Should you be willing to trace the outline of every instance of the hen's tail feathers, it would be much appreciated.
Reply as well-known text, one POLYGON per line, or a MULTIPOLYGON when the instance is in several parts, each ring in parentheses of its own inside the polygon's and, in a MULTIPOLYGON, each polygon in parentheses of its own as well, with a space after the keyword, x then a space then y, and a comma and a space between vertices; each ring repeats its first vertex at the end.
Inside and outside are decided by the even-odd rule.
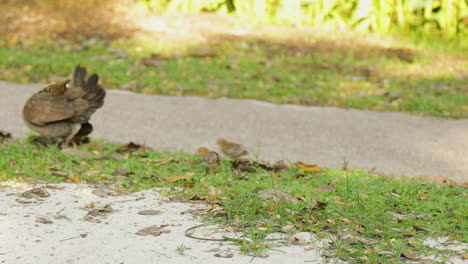
POLYGON ((82 67, 78 64, 75 69, 73 73, 72 81, 72 85, 75 87, 84 87, 86 80, 85 80, 87 72, 86 68, 82 67))
POLYGON ((83 112, 82 115, 83 119, 89 120, 91 115, 99 108, 104 104, 104 100, 106 93, 103 87, 98 84, 99 78, 98 74, 92 74, 88 79, 85 85, 83 86, 86 92, 82 98, 88 102, 88 109, 83 112))

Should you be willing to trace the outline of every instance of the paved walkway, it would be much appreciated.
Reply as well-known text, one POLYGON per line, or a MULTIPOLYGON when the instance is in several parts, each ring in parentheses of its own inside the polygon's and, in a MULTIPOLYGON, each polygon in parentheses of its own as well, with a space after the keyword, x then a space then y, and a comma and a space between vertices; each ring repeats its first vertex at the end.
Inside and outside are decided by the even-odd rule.
MULTIPOLYGON (((368 111, 339 109, 334 107, 309 107, 290 105, 278 105, 250 100, 219 99, 212 100, 195 97, 178 97, 136 94, 109 89, 104 107, 96 112, 92 119, 95 130, 91 136, 119 142, 133 141, 146 144, 152 147, 186 151, 192 153, 201 145, 216 149, 215 140, 220 137, 243 143, 258 159, 273 161, 284 159, 314 163, 325 167, 340 168, 344 156, 350 163, 349 167, 367 169, 376 168, 376 172, 411 177, 422 175, 442 175, 460 183, 468 182, 468 120, 452 120, 429 117, 422 117, 399 113, 383 113, 368 111)), ((21 111, 24 103, 30 95, 42 87, 42 85, 22 85, 0 81, 0 129, 10 132, 16 137, 24 137, 28 131, 21 118, 21 111)))

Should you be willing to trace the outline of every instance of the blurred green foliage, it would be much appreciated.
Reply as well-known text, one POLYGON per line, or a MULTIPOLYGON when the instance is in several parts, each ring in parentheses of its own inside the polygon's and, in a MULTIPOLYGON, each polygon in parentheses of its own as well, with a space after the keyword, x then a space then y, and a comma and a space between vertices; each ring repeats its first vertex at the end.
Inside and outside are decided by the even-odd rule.
POLYGON ((303 25, 320 25, 345 26, 371 32, 386 33, 392 31, 396 31, 409 33, 414 32, 430 35, 438 34, 448 38, 466 39, 468 29, 468 2, 464 0, 141 0, 150 9, 157 12, 174 11, 233 13, 245 17, 254 22, 261 23, 273 23, 303 25))

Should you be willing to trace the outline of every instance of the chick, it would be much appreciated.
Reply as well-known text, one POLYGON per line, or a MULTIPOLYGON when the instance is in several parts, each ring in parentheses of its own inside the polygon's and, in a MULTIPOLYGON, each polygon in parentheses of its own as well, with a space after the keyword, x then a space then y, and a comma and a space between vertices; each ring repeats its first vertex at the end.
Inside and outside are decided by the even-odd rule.
POLYGON ((50 85, 32 95, 25 104, 23 111, 23 118, 27 126, 40 134, 49 138, 55 143, 61 145, 66 144, 69 139, 76 135, 81 136, 85 136, 92 132, 92 125, 88 122, 93 113, 104 104, 105 90, 98 84, 99 78, 98 74, 93 74, 86 80, 87 70, 79 65, 74 69, 72 80, 69 80, 50 85))
POLYGON ((208 165, 210 169, 210 173, 214 173, 216 171, 216 167, 220 165, 221 163, 220 157, 218 153, 214 151, 211 151, 205 147, 201 147, 198 149, 198 153, 203 156, 203 158, 204 162, 208 165))
POLYGON ((222 138, 221 138, 217 140, 217 144, 218 144, 222 153, 227 156, 235 160, 239 159, 239 158, 248 154, 248 151, 240 144, 228 141, 222 138))

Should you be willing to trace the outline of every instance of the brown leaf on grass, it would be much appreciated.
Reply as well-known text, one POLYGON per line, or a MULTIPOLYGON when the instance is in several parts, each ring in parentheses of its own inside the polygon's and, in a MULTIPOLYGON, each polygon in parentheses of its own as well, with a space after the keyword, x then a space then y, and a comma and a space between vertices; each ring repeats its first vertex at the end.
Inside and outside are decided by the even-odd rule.
POLYGON ((311 172, 316 173, 321 172, 321 169, 317 166, 319 165, 313 164, 307 164, 301 161, 299 161, 294 164, 299 168, 299 169, 305 172, 311 172))
POLYGON ((68 182, 77 183, 81 183, 82 181, 82 179, 74 176, 75 175, 69 175, 67 181, 68 182))
POLYGON ((456 186, 457 186, 457 183, 443 176, 437 175, 418 175, 420 176, 416 176, 415 179, 419 179, 424 181, 428 183, 441 185, 456 186))
POLYGON ((158 215, 162 213, 162 211, 158 210, 141 210, 143 211, 139 211, 138 214, 141 215, 158 215))
POLYGON ((152 163, 156 166, 160 166, 168 163, 174 161, 179 161, 172 157, 167 157, 159 160, 157 160, 152 163))
POLYGON ((148 151, 152 149, 148 147, 149 146, 139 144, 132 142, 130 142, 116 149, 117 154, 118 153, 132 153, 134 152, 143 153, 148 151))
POLYGON ((52 175, 60 177, 65 177, 65 178, 67 177, 69 173, 67 172, 62 171, 54 168, 50 168, 49 171, 52 175))
POLYGON ((46 218, 42 217, 37 217, 35 221, 39 223, 46 224, 52 224, 54 223, 50 220, 46 218))
POLYGON ((320 209, 324 209, 328 206, 328 202, 316 201, 316 203, 315 208, 320 209))
POLYGON ((32 198, 33 196, 42 197, 50 197, 50 194, 43 188, 33 188, 33 189, 26 191, 22 193, 21 194, 22 197, 28 198, 32 198))
POLYGON ((258 191, 258 195, 259 197, 267 200, 270 199, 271 199, 276 203, 278 203, 280 201, 291 203, 299 203, 299 200, 295 198, 290 195, 280 191, 272 189, 266 189, 258 191))
POLYGON ((116 174, 119 175, 126 176, 134 174, 134 172, 132 172, 132 171, 125 168, 116 168, 115 171, 116 174))
POLYGON ((276 172, 286 171, 289 170, 290 166, 288 163, 283 160, 279 160, 281 161, 278 161, 272 165, 273 170, 276 172))
POLYGON ((183 186, 185 188, 190 188, 194 187, 195 183, 193 182, 186 182, 188 183, 184 183, 183 186))
POLYGON ((232 161, 232 168, 234 172, 257 172, 256 168, 255 168, 251 165, 249 161, 245 160, 236 160, 232 161))
POLYGON ((163 225, 159 225, 161 226, 153 225, 139 230, 135 233, 136 235, 145 236, 147 235, 158 236, 162 234, 170 233, 171 232, 170 230, 166 230, 163 228, 167 226, 163 225))
POLYGON ((468 253, 463 253, 461 258, 465 260, 467 260, 468 258, 468 253))
POLYGON ((203 198, 198 194, 194 194, 192 195, 187 198, 187 200, 192 201, 197 201, 204 200, 204 198, 203 198))
POLYGON ((173 177, 168 177, 167 176, 166 181, 168 181, 172 183, 183 180, 190 180, 191 178, 192 177, 184 176, 175 176, 173 177))
POLYGON ((417 225, 413 225, 413 228, 418 231, 424 231, 424 232, 428 230, 424 228, 417 225))
POLYGON ((217 54, 216 50, 211 47, 207 46, 205 47, 200 47, 190 50, 187 55, 193 57, 213 57, 217 56, 217 54))
POLYGON ((232 253, 228 253, 223 255, 218 253, 214 254, 215 257, 224 258, 232 258, 234 255, 232 253))
POLYGON ((151 67, 155 67, 159 68, 164 66, 165 63, 162 61, 157 59, 147 58, 143 58, 142 60, 141 58, 141 62, 144 66, 151 67))
POLYGON ((108 160, 110 159, 116 161, 120 161, 124 159, 124 156, 121 155, 117 153, 112 153, 108 154, 105 154, 99 157, 92 159, 97 161, 104 160, 108 160))
POLYGON ((68 156, 76 156, 80 158, 86 158, 94 156, 91 153, 84 151, 72 148, 65 148, 61 150, 62 152, 63 153, 68 156))
POLYGON ((256 164, 262 168, 266 170, 270 170, 272 171, 279 172, 289 170, 290 166, 288 163, 283 160, 279 160, 281 161, 278 161, 272 165, 267 164, 265 163, 257 162, 256 164))
POLYGON ((291 232, 295 229, 295 225, 294 225, 290 223, 289 223, 285 226, 281 227, 281 231, 285 233, 287 233, 291 232))
POLYGON ((408 251, 404 251, 401 253, 401 257, 404 258, 412 260, 417 260, 420 259, 416 257, 412 252, 408 251))

